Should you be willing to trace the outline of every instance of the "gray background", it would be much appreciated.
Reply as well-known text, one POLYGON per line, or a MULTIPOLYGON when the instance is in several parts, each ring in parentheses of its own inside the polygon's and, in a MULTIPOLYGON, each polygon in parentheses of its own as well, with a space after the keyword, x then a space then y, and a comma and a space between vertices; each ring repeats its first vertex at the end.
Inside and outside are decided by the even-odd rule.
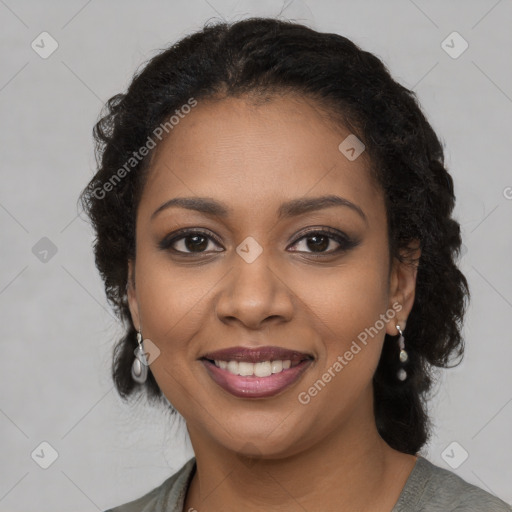
MULTIPOLYGON (((1 168, 0 211, 1 241, 0 300, 2 350, 0 416, 2 463, 0 475, 0 511, 102 510, 142 495, 177 470, 193 454, 183 426, 171 423, 165 414, 141 403, 129 408, 117 396, 110 378, 110 352, 119 328, 106 303, 101 282, 94 265, 91 244, 93 233, 78 213, 76 198, 95 170, 91 131, 104 101, 127 86, 136 68, 166 45, 199 28, 210 18, 235 20, 252 15, 277 15, 284 5, 281 1, 190 0, 186 1, 26 1, 0 0, 1 66, 0 70, 1 168), (45 30, 58 42, 58 49, 44 60, 30 45, 45 30), (51 454, 42 442, 48 442, 59 455, 46 470, 39 467, 51 454), (58 252, 43 252, 48 245, 50 240, 58 252)), ((509 324, 512 311, 512 232, 512 177, 510 170, 512 72, 510 62, 512 43, 512 4, 511 0, 435 1, 285 1, 283 16, 307 23, 318 30, 341 33, 384 60, 397 80, 417 93, 425 112, 446 146, 447 165, 454 177, 457 197, 456 216, 463 228, 464 254, 459 265, 469 280, 473 297, 464 329, 467 348, 462 365, 443 372, 431 409, 436 429, 423 456, 511 503, 512 345, 509 324), (470 45, 457 59, 447 54, 441 43, 456 30, 470 45), (463 449, 470 455, 456 470, 447 463, 462 460, 463 449)), ((454 51, 461 50, 460 42, 448 40, 454 51)))

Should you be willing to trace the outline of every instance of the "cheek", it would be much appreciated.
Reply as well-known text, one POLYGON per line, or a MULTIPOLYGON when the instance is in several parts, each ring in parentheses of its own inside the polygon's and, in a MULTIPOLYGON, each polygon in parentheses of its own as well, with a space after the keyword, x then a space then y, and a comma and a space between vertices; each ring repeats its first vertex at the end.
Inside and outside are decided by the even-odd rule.
POLYGON ((320 342, 317 367, 320 374, 329 371, 337 378, 326 377, 332 390, 341 385, 345 390, 359 388, 370 381, 377 366, 385 333, 385 323, 382 318, 388 308, 388 294, 387 267, 374 259, 354 260, 330 274, 322 276, 318 272, 314 279, 304 279, 297 286, 301 297, 307 298, 305 311, 320 342))
POLYGON ((364 262, 355 258, 339 266, 328 271, 317 271, 305 274, 300 278, 295 278, 294 290, 306 305, 306 313, 309 309, 311 319, 316 320, 327 329, 327 336, 336 338, 339 332, 341 338, 356 336, 362 330, 373 325, 381 313, 385 312, 388 301, 387 267, 377 261, 368 259, 364 262))
POLYGON ((197 338, 206 313, 208 298, 208 290, 212 289, 217 281, 206 275, 201 275, 201 271, 192 273, 195 277, 191 280, 191 272, 172 265, 163 258, 145 254, 142 250, 136 263, 136 285, 143 328, 144 339, 149 339, 158 347, 159 355, 151 364, 151 371, 158 385, 165 395, 178 410, 186 410, 195 398, 190 385, 190 364, 198 356, 194 352, 194 345, 191 341, 197 338))
POLYGON ((215 288, 215 284, 218 280, 213 275, 198 267, 181 268, 167 260, 163 255, 141 250, 136 263, 136 286, 144 331, 144 337, 150 338, 164 352, 172 349, 173 358, 169 357, 169 361, 173 361, 190 348, 188 341, 194 337, 204 319, 205 310, 208 306, 209 292, 215 288))

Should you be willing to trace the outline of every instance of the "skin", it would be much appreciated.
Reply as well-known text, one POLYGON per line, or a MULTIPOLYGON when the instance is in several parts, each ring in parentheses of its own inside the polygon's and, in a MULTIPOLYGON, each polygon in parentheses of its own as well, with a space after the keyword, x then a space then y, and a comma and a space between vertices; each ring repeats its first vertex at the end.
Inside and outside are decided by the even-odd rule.
POLYGON ((369 177, 367 153, 350 162, 337 147, 351 132, 328 121, 313 101, 289 95, 275 96, 257 106, 246 97, 200 102, 155 149, 137 213, 135 261, 129 261, 128 299, 133 322, 161 352, 149 366, 162 392, 185 419, 198 466, 185 500, 185 511, 193 508, 200 512, 227 511, 357 511, 390 512, 418 458, 393 450, 377 433, 373 411, 372 378, 378 363, 385 334, 397 335, 397 322, 403 330, 414 300, 417 269, 389 260, 384 196, 369 177), (207 352, 239 345, 252 348, 267 344, 314 354, 314 362, 296 383, 278 395, 262 399, 236 398, 214 383, 198 358, 207 352), (309 389, 347 351, 358 335, 373 324, 396 303, 402 307, 349 363, 305 406, 298 401, 298 394, 309 389), (283 201, 336 193, 359 206, 367 220, 347 206, 331 207, 280 220, 275 213, 283 201), (212 197, 233 210, 226 218, 177 207, 165 208, 151 220, 152 214, 168 199, 193 196, 212 197), (191 238, 175 241, 173 248, 189 253, 187 258, 157 246, 164 237, 183 228, 203 228, 220 240, 199 238, 199 250, 191 238), (325 246, 303 235, 304 228, 319 229, 329 227, 359 241, 359 245, 338 253, 339 242, 324 237, 325 246), (247 236, 253 237, 264 251, 250 264, 235 251, 247 236), (329 253, 316 259, 315 254, 329 253))

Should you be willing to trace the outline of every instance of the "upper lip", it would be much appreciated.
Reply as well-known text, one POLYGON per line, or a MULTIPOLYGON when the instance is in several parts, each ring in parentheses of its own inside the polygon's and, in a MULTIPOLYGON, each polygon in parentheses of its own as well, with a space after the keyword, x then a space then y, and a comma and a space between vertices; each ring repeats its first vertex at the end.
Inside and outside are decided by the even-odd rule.
POLYGON ((299 362, 305 359, 313 359, 312 355, 305 353, 274 346, 265 346, 252 349, 240 346, 235 347, 231 347, 208 353, 203 355, 200 359, 232 361, 231 360, 256 363, 264 361, 283 360, 290 360, 293 362, 299 362))

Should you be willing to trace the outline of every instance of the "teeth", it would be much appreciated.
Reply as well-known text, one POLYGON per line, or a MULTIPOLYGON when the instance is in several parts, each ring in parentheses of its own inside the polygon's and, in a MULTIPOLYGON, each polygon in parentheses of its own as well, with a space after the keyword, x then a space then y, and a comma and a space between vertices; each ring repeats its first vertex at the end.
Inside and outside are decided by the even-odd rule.
MULTIPOLYGON (((266 377, 276 373, 280 373, 284 370, 289 369, 292 365, 290 360, 286 360, 264 361, 255 363, 231 360, 232 361, 215 360, 214 362, 216 366, 229 372, 235 375, 247 376, 266 377)), ((300 363, 296 362, 294 366, 300 363)))
POLYGON ((249 362, 244 362, 240 361, 238 364, 238 374, 242 376, 249 376, 254 374, 254 364, 249 362))
POLYGON ((229 361, 226 369, 231 373, 238 375, 239 363, 236 361, 229 361))
POLYGON ((257 377, 264 377, 272 375, 272 371, 271 362, 269 361, 263 361, 265 362, 260 362, 253 364, 254 370, 254 375, 257 377))
POLYGON ((283 361, 279 360, 275 360, 277 361, 272 361, 271 365, 271 369, 272 373, 278 373, 282 371, 283 367, 283 361))

